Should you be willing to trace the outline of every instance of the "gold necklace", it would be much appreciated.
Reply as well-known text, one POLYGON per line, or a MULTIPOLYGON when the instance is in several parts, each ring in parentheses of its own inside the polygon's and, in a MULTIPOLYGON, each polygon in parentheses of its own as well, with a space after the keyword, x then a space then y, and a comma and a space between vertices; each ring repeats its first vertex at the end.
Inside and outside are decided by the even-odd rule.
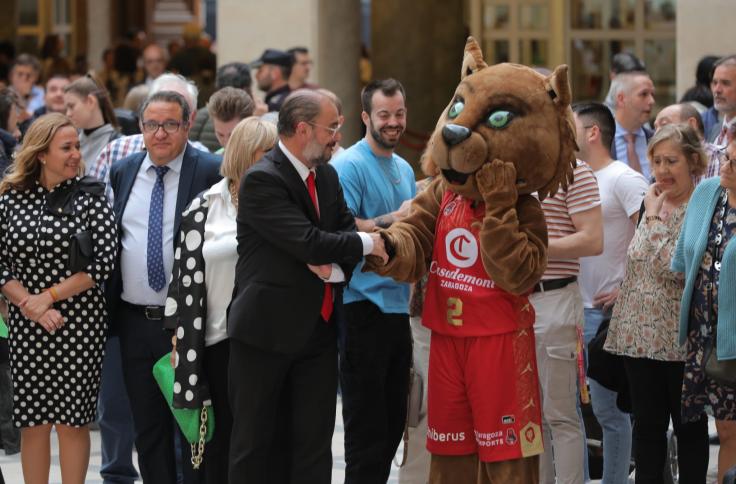
POLYGON ((230 180, 228 184, 228 189, 230 193, 231 197, 231 200, 237 211, 238 208, 239 199, 238 196, 238 187, 236 183, 232 180, 230 180))

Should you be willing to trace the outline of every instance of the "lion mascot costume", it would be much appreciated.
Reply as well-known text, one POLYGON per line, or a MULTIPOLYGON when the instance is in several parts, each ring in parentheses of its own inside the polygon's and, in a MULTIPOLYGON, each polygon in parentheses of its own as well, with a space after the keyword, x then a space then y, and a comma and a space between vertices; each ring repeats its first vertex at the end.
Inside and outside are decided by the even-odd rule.
POLYGON ((429 271, 422 323, 432 331, 429 369, 427 447, 432 456, 430 483, 537 483, 539 454, 543 453, 541 415, 533 328, 535 313, 527 297, 546 269, 547 229, 539 200, 571 183, 577 149, 566 65, 558 67, 548 78, 527 67, 513 64, 486 65, 475 39, 467 39, 460 83, 431 137, 426 155, 438 166, 440 175, 414 199, 409 217, 381 232, 390 257, 387 264, 369 255, 365 268, 401 281, 415 282, 429 271))

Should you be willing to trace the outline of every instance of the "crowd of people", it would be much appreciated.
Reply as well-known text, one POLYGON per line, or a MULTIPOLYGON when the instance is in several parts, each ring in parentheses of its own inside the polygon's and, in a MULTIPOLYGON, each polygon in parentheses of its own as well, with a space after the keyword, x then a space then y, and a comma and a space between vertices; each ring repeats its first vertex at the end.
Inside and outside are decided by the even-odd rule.
MULTIPOLYGON (((63 482, 84 483, 90 456, 89 425, 96 421, 100 429, 103 479, 105 483, 286 482, 330 483, 332 471, 331 445, 339 385, 345 426, 345 483, 385 483, 403 435, 408 459, 400 471, 401 483, 428 483, 431 459, 425 448, 429 337, 421 322, 425 280, 411 285, 361 270, 364 256, 392 257, 377 231, 409 217, 412 199, 440 174, 429 158, 423 157, 424 179, 395 151, 407 125, 406 91, 397 79, 370 81, 360 95, 365 136, 349 148, 340 146, 345 113, 337 95, 308 82, 312 61, 306 48, 268 49, 250 64, 235 62, 216 68, 211 52, 193 40, 176 56, 154 43, 139 48, 138 74, 121 76, 112 53, 101 75, 75 75, 59 56, 58 38, 43 63, 26 53, 16 56, 0 95, 0 275, 9 339, 0 339, 0 440, 7 454, 20 451, 25 482, 32 484, 49 481, 51 429, 58 435, 63 482), (207 423, 203 407, 212 409, 216 423, 211 440, 191 440, 173 419, 171 408, 192 410, 207 423), (168 355, 174 375, 170 404, 160 390, 151 368, 168 355), (409 392, 423 387, 424 399, 406 407, 409 392), (211 69, 214 78, 209 94, 204 80, 211 69)), ((603 430, 603 484, 627 483, 633 458, 637 484, 662 482, 670 422, 678 440, 680 483, 705 483, 709 456, 708 414, 715 418, 719 441, 718 483, 736 463, 736 382, 728 364, 736 358, 736 320, 732 309, 736 269, 730 236, 736 231, 736 56, 703 59, 696 86, 679 103, 654 111, 654 85, 642 62, 628 53, 614 57, 610 91, 605 101, 573 104, 578 160, 571 185, 541 202, 548 229, 548 267, 529 297, 536 313, 534 328, 545 450, 539 466, 539 482, 584 483, 590 478, 581 406, 589 387, 593 411, 603 430), (580 377, 587 363, 584 345, 603 336, 603 351, 616 356, 616 385, 604 376, 580 377)))

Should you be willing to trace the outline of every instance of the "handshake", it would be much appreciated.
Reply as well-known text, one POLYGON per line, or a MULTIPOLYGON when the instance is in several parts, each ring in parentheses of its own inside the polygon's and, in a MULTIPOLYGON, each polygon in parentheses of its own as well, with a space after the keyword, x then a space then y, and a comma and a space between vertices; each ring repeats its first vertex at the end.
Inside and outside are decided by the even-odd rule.
POLYGON ((382 263, 381 265, 388 263, 389 257, 383 237, 377 232, 373 232, 369 234, 373 242, 373 249, 369 255, 377 257, 381 259, 382 263))

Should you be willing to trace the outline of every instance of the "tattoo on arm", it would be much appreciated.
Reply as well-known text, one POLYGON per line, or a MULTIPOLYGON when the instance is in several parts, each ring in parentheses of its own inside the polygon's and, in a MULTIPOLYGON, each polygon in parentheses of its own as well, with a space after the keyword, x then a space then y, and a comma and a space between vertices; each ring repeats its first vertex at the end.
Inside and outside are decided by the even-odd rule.
POLYGON ((393 218, 390 214, 386 214, 377 217, 373 219, 373 220, 377 227, 385 229, 386 228, 390 227, 390 226, 393 222, 393 218))

